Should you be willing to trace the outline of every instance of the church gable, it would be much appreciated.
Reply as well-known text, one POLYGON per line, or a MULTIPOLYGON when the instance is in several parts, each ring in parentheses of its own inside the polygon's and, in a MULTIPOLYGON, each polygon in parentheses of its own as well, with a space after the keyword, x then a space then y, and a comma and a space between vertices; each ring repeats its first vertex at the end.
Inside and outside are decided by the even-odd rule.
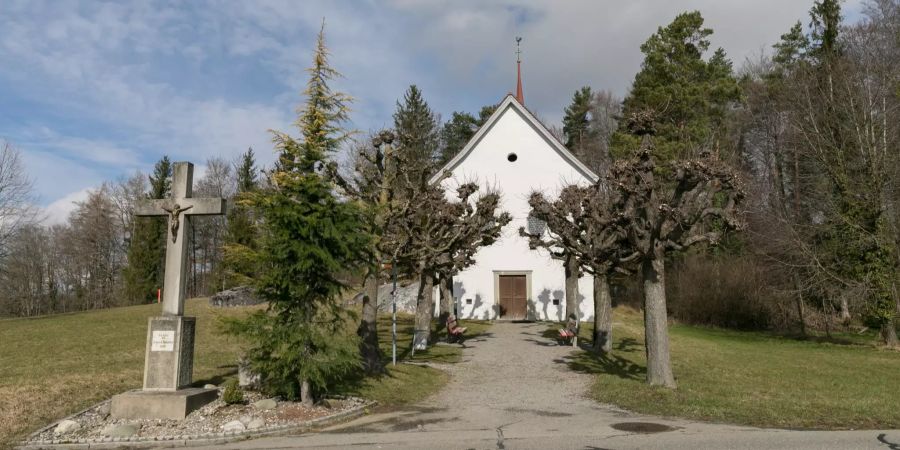
MULTIPOLYGON (((553 184, 584 182, 595 182, 598 177, 561 144, 534 115, 518 102, 512 95, 507 95, 495 111, 461 151, 456 155, 432 178, 431 182, 437 182, 443 173, 449 171, 457 181, 476 181, 472 178, 483 178, 497 172, 509 172, 512 176, 543 175, 536 177, 543 181, 547 181, 548 175, 552 177, 553 184)), ((547 188, 558 186, 542 186, 547 188)))

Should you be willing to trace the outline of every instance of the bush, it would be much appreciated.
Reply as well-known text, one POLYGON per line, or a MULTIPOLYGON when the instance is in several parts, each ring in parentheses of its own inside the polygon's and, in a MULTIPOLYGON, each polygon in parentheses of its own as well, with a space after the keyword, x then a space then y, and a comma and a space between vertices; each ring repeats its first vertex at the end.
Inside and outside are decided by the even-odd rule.
POLYGON ((243 392, 240 387, 237 379, 232 378, 227 381, 225 387, 222 397, 223 401, 229 405, 235 404, 239 404, 244 402, 243 392))

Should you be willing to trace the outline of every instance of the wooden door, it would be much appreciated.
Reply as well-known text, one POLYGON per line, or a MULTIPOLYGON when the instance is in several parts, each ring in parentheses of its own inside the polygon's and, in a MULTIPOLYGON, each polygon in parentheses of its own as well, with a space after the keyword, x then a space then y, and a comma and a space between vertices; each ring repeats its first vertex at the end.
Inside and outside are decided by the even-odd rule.
POLYGON ((507 319, 520 320, 526 318, 527 310, 526 275, 499 275, 499 296, 500 318, 507 319))

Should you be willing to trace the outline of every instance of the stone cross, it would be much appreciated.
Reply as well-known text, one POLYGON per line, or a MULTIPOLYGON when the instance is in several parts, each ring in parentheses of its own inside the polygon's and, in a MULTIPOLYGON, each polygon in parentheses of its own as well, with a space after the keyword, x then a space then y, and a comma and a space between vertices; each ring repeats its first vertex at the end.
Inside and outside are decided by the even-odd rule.
POLYGON ((136 206, 135 216, 165 216, 169 219, 166 231, 166 258, 163 291, 163 316, 149 318, 145 357, 143 389, 131 391, 114 396, 111 403, 111 416, 117 419, 183 419, 192 411, 217 398, 217 389, 192 388, 193 353, 196 318, 183 316, 187 253, 186 231, 191 228, 191 217, 195 215, 220 215, 225 213, 225 200, 221 198, 192 198, 193 164, 186 162, 175 162, 171 198, 147 200, 136 206))
POLYGON ((173 171, 172 196, 166 199, 146 200, 136 205, 135 216, 166 216, 168 220, 166 246, 165 271, 163 289, 163 315, 183 316, 188 247, 185 237, 186 231, 190 229, 191 215, 220 215, 225 213, 225 200, 221 198, 192 198, 193 163, 185 162, 175 162, 173 171))

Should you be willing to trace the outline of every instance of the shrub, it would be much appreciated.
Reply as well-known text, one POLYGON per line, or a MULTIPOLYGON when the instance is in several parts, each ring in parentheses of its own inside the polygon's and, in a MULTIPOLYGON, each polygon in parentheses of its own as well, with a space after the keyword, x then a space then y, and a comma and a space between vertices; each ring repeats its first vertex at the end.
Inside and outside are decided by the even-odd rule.
POLYGON ((223 401, 229 405, 235 404, 239 404, 244 402, 243 392, 240 387, 237 379, 232 378, 227 381, 225 387, 222 397, 223 401))

